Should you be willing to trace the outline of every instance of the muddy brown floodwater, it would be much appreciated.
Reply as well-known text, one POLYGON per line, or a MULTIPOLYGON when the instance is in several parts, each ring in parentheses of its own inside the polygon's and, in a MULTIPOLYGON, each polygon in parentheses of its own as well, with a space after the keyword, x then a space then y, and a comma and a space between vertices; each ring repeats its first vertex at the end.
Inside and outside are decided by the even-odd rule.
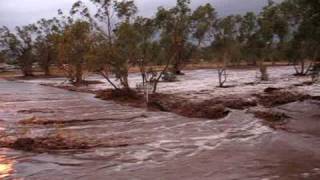
MULTIPOLYGON (((64 79, 43 79, 26 81, 12 81, 0 80, 0 141, 4 147, 0 147, 0 179, 113 179, 117 180, 140 179, 144 180, 155 179, 163 180, 188 179, 215 179, 224 180, 239 179, 268 180, 279 179, 284 180, 307 179, 316 180, 320 179, 320 101, 308 99, 269 108, 270 110, 285 114, 287 119, 283 127, 278 129, 271 126, 265 120, 257 118, 252 112, 257 109, 265 109, 259 105, 242 110, 231 110, 226 117, 219 119, 186 118, 172 113, 151 111, 118 104, 112 101, 104 101, 94 98, 93 94, 76 92, 40 85, 40 83, 62 83, 64 79), (20 150, 15 150, 8 145, 22 138, 33 140, 34 149, 26 151, 20 150), (39 140, 46 140, 47 144, 39 144, 39 140), (60 144, 54 144, 58 138, 60 144)), ((307 86, 300 85, 308 79, 291 76, 291 67, 277 67, 272 69, 272 81, 252 85, 256 75, 254 71, 245 71, 237 70, 230 72, 232 81, 237 87, 222 90, 215 87, 216 70, 207 70, 187 71, 185 77, 180 77, 180 81, 168 84, 161 83, 161 92, 172 93, 198 101, 222 95, 247 95, 253 93, 260 93, 268 86, 286 88, 315 96, 319 96, 320 89, 318 84, 307 86)), ((88 87, 94 89, 105 88, 100 86, 88 87)), ((139 79, 133 75, 132 80, 139 79)))

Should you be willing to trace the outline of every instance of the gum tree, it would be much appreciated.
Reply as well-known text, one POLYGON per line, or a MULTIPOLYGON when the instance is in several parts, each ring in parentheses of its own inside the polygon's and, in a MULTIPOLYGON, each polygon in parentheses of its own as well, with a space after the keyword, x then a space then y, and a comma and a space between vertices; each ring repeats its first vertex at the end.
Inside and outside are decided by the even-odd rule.
POLYGON ((218 20, 215 30, 214 35, 214 40, 211 45, 212 49, 214 53, 215 57, 218 61, 216 62, 218 66, 217 68, 218 72, 219 83, 219 87, 223 87, 225 82, 227 81, 227 67, 230 62, 234 61, 238 61, 240 56, 240 47, 237 39, 238 35, 239 20, 239 16, 234 16, 232 15, 218 20))
POLYGON ((211 40, 212 39, 212 35, 211 33, 214 26, 217 20, 217 14, 214 7, 212 7, 212 5, 208 3, 202 6, 199 6, 192 14, 191 20, 192 24, 192 37, 196 40, 197 48, 199 48, 206 45, 205 43, 211 40))
POLYGON ((50 66, 55 63, 57 63, 57 61, 58 39, 60 35, 62 30, 61 27, 59 20, 55 18, 51 19, 42 19, 37 22, 37 36, 35 44, 36 59, 40 66, 43 70, 45 75, 49 76, 50 74, 51 76, 50 70, 50 66))
POLYGON ((170 54, 173 54, 172 69, 173 73, 178 74, 182 74, 181 71, 183 66, 186 62, 191 56, 192 51, 190 51, 189 45, 188 41, 190 37, 191 27, 191 9, 189 8, 190 0, 177 0, 176 6, 170 9, 166 9, 162 7, 158 8, 158 12, 156 14, 156 24, 158 24, 158 29, 159 27, 161 39, 166 41, 166 45, 171 49, 167 56, 170 56, 170 54))
POLYGON ((241 50, 241 56, 247 63, 248 64, 256 65, 257 60, 256 47, 255 40, 256 42, 256 36, 255 38, 258 29, 257 20, 257 16, 252 12, 247 12, 241 19, 241 23, 239 29, 239 35, 238 40, 240 44, 241 50))
POLYGON ((287 52, 287 58, 293 62, 295 69, 297 75, 306 75, 311 69, 315 61, 319 60, 320 42, 319 44, 320 38, 320 27, 319 29, 320 23, 320 14, 319 16, 320 5, 319 1, 309 0, 311 1, 301 0, 285 0, 281 5, 281 9, 286 14, 287 20, 290 24, 292 37, 289 43, 289 46, 287 52))
POLYGON ((91 30, 89 22, 78 20, 66 26, 61 37, 59 41, 59 53, 60 63, 64 68, 68 74, 71 82, 77 85, 83 84, 83 74, 85 69, 88 62, 88 58, 87 58, 91 45, 92 40, 91 35, 91 30))
POLYGON ((90 64, 92 68, 101 75, 116 89, 123 88, 129 90, 130 88, 128 80, 128 72, 133 58, 132 53, 135 52, 136 45, 132 43, 136 36, 132 24, 133 19, 137 11, 137 7, 135 6, 134 1, 127 1, 99 0, 91 0, 90 2, 96 6, 97 11, 91 16, 87 7, 86 4, 80 1, 75 3, 71 11, 71 14, 79 14, 89 22, 96 31, 95 40, 91 49, 90 57, 94 64, 90 64), (119 87, 111 78, 112 73, 120 83, 119 87))
POLYGON ((34 41, 33 36, 36 30, 37 30, 36 26, 32 25, 26 25, 28 26, 16 27, 15 32, 11 32, 8 28, 4 26, 5 27, 0 28, 0 47, 4 50, 2 51, 8 59, 19 66, 24 76, 33 76, 33 71, 32 67, 34 62, 35 62, 34 45, 34 41))

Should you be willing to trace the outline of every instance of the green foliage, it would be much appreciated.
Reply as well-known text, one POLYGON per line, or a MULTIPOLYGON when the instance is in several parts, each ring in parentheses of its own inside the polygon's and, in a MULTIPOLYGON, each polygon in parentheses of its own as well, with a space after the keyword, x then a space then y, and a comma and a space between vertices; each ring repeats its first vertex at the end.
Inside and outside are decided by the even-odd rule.
POLYGON ((115 1, 115 9, 119 18, 125 18, 127 21, 130 20, 131 17, 137 13, 137 8, 133 0, 128 0, 124 1, 119 1, 121 2, 115 1))
POLYGON ((223 64, 227 64, 230 62, 235 62, 239 61, 240 55, 240 45, 237 39, 238 39, 238 29, 240 25, 240 16, 234 16, 232 15, 218 20, 215 30, 214 35, 214 40, 211 45, 213 49, 215 57, 219 60, 224 62, 223 63, 223 64))
POLYGON ((8 28, 4 26, 4 27, 0 28, 0 48, 3 49, 2 51, 5 55, 12 63, 16 64, 21 68, 22 72, 25 76, 31 76, 33 75, 32 70, 32 66, 34 62, 34 56, 33 46, 34 42, 33 35, 37 29, 34 25, 26 25, 28 26, 16 27, 16 33, 11 32, 8 28))
POLYGON ((64 68, 68 74, 71 81, 78 84, 83 81, 83 72, 86 68, 86 65, 88 60, 87 56, 92 43, 90 23, 78 20, 72 24, 68 25, 65 29, 62 35, 59 40, 59 50, 60 66, 64 68))
POLYGON ((36 59, 40 66, 42 68, 46 75, 50 75, 50 66, 55 63, 56 65, 58 62, 58 39, 62 32, 62 28, 59 20, 55 18, 51 19, 41 19, 41 20, 37 22, 37 36, 36 41, 34 46, 35 50, 36 59))
POLYGON ((176 6, 170 9, 166 9, 161 6, 156 14, 155 22, 158 26, 160 35, 160 43, 165 47, 167 58, 171 59, 172 56, 174 60, 172 64, 173 64, 173 73, 180 73, 182 66, 188 58, 187 49, 188 42, 192 26, 191 19, 192 14, 189 6, 191 1, 185 0, 177 0, 176 6))
POLYGON ((192 29, 193 27, 192 37, 196 39, 197 41, 198 48, 200 48, 201 45, 204 46, 203 41, 210 39, 210 34, 213 30, 213 28, 217 20, 217 14, 215 11, 214 7, 211 6, 211 4, 207 4, 203 6, 199 6, 193 13, 191 19, 192 17, 192 29))
POLYGON ((258 14, 250 12, 243 15, 232 15, 219 18, 214 8, 210 3, 199 6, 193 11, 190 7, 190 0, 177 0, 176 5, 171 8, 159 7, 155 15, 151 18, 139 17, 135 16, 138 10, 133 0, 92 0, 75 2, 71 9, 70 16, 65 16, 60 9, 59 18, 47 19, 42 19, 33 25, 17 27, 15 31, 11 31, 6 27, 0 28, 0 48, 2 56, 6 59, 19 65, 25 75, 32 75, 32 66, 35 61, 42 67, 46 74, 50 73, 49 69, 52 64, 57 64, 67 72, 72 81, 81 82, 84 70, 93 71, 102 74, 113 87, 130 89, 128 79, 129 69, 133 66, 139 66, 143 82, 147 82, 147 73, 157 74, 158 81, 170 65, 174 73, 180 73, 186 63, 202 58, 208 60, 215 59, 217 63, 221 65, 221 76, 229 63, 238 64, 244 61, 251 64, 263 65, 264 61, 269 60, 274 62, 284 60, 288 60, 301 67, 298 73, 305 74, 309 68, 305 68, 307 60, 313 62, 320 59, 320 2, 316 0, 285 0, 280 3, 276 3, 270 0, 267 6, 258 14), (159 74, 149 67, 154 65, 163 65, 164 67, 159 74), (121 84, 113 83, 110 78, 113 74, 121 84), (97 7, 90 10, 88 3, 97 7))
POLYGON ((249 43, 249 40, 250 42, 252 36, 256 33, 258 27, 257 26, 257 19, 256 15, 252 12, 248 12, 242 17, 240 26, 239 31, 239 42, 242 43, 249 43))

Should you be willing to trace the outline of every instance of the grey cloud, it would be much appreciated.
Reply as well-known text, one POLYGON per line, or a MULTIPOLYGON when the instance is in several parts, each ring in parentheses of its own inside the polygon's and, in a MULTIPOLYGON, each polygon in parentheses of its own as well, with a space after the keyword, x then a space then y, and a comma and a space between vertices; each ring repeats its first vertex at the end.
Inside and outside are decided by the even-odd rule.
MULTIPOLYGON (((250 11, 255 12, 259 12, 263 6, 264 7, 267 3, 267 0, 193 0, 192 3, 192 7, 196 7, 203 4, 208 3, 212 4, 216 9, 221 17, 222 16, 233 14, 244 13, 250 11)), ((143 15, 149 15, 153 13, 157 8, 157 7, 162 6, 169 7, 175 5, 176 0, 161 0, 163 1, 153 0, 152 2, 149 0, 138 0, 137 3, 140 8, 140 13, 143 15)))
POLYGON ((5 25, 11 27, 11 28, 17 25, 22 25, 32 23, 44 17, 49 18, 47 17, 52 17, 57 15, 57 10, 60 8, 66 10, 70 8, 75 1, 73 0, 56 0, 52 1, 42 0, 0 0, 0 25, 5 25))
MULTIPOLYGON (((72 5, 76 0, 34 0, 0 0, 0 25, 5 25, 12 28, 17 25, 22 25, 32 23, 44 17, 47 18, 52 17, 57 15, 57 10, 62 9, 66 11, 69 10, 72 5)), ((248 11, 252 11, 257 12, 267 3, 267 0, 192 0, 192 7, 196 7, 204 3, 211 3, 217 9, 218 13, 222 16, 230 14, 243 13, 248 11)), ((159 6, 169 7, 175 4, 176 0, 135 0, 139 8, 139 14, 144 16, 148 16, 152 15, 159 6)))

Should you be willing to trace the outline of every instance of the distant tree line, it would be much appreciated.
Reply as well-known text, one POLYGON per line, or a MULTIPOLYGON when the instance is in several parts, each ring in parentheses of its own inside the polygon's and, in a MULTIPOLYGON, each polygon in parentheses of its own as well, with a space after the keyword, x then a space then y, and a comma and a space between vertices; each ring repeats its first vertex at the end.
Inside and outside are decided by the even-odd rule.
POLYGON ((297 74, 303 75, 307 74, 313 63, 320 59, 320 0, 285 0, 281 3, 276 3, 269 1, 267 6, 258 14, 251 12, 241 15, 231 15, 224 17, 219 17, 214 7, 210 4, 204 4, 193 10, 190 7, 190 0, 178 0, 175 6, 171 8, 159 7, 156 13, 150 18, 137 16, 138 9, 133 0, 91 0, 87 3, 93 4, 97 8, 89 10, 89 4, 79 1, 74 4, 69 14, 65 15, 60 9, 57 17, 50 19, 42 19, 35 23, 26 26, 18 27, 13 31, 6 27, 0 27, 0 57, 19 66, 25 76, 32 76, 35 63, 39 65, 46 75, 50 75, 51 66, 59 67, 74 84, 82 84, 85 72, 94 72, 101 75, 116 89, 130 89, 128 77, 130 67, 139 67, 143 83, 152 81, 156 92, 158 82, 163 74, 170 71, 178 75, 187 63, 196 63, 202 60, 211 61, 217 64, 221 87, 225 81, 226 69, 229 65, 235 65, 243 63, 260 66, 261 72, 266 71, 265 61, 274 62, 285 61, 293 64, 297 74), (113 81, 111 76, 115 76, 118 83, 113 81), (151 68, 157 65, 161 68, 151 68))

